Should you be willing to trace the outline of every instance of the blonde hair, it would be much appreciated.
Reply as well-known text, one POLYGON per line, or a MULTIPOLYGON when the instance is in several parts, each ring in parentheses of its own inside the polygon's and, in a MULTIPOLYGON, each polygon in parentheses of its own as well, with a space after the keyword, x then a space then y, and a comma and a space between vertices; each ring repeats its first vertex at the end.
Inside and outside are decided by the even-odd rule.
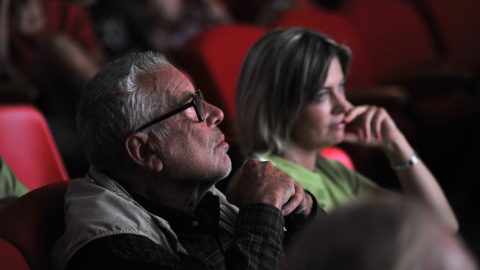
POLYGON ((257 41, 249 51, 243 63, 238 81, 236 97, 236 122, 237 132, 243 153, 247 155, 255 153, 271 153, 281 155, 286 152, 290 144, 290 135, 294 124, 303 108, 308 105, 325 81, 329 66, 333 58, 338 58, 346 77, 350 61, 350 51, 347 47, 338 44, 327 36, 314 31, 300 28, 287 28, 272 31, 257 41))

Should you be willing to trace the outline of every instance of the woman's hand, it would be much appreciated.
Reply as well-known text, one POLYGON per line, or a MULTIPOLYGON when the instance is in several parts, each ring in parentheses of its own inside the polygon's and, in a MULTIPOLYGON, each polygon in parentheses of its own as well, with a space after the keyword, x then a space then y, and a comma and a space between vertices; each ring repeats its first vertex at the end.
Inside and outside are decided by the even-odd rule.
POLYGON ((373 106, 366 105, 354 107, 347 112, 344 119, 346 125, 344 141, 350 143, 359 144, 367 146, 376 146, 384 148, 388 148, 396 142, 403 139, 403 135, 397 127, 393 120, 384 108, 373 106))
MULTIPOLYGON (((346 124, 344 142, 356 143, 371 146, 377 146, 381 148, 391 163, 395 165, 404 164, 411 159, 415 152, 412 147, 401 132, 385 109, 373 106, 358 106, 347 111, 344 120, 346 124)), ((407 166, 406 169, 395 170, 403 190, 406 195, 422 203, 430 210, 438 216, 445 226, 454 232, 458 231, 458 222, 453 211, 436 179, 423 162, 418 162, 413 166, 407 166)))

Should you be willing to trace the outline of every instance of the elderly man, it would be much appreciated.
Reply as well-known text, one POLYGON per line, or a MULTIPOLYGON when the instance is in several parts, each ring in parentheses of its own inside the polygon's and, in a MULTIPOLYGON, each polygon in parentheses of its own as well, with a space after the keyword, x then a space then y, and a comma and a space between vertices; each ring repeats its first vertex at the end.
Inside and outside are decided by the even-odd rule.
POLYGON ((283 259, 282 243, 285 229, 287 234, 293 231, 288 225, 301 226, 315 216, 316 208, 311 196, 290 178, 273 168, 271 164, 248 160, 237 184, 228 194, 230 202, 214 187, 215 183, 228 175, 231 169, 231 162, 227 154, 229 146, 217 126, 223 120, 223 111, 204 101, 202 95, 182 73, 166 61, 163 56, 155 53, 129 54, 109 64, 88 83, 79 106, 78 126, 87 156, 92 165, 85 179, 74 180, 70 183, 65 199, 66 231, 55 245, 53 257, 55 269, 278 269, 283 259))

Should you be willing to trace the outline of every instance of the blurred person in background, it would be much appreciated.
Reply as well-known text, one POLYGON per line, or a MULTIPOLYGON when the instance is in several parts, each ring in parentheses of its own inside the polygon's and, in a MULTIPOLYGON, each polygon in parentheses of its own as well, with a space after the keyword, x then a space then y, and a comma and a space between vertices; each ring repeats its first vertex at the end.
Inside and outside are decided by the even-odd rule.
POLYGON ((105 0, 101 1, 82 1, 90 12, 98 35, 110 58, 114 58, 130 52, 148 50, 154 50, 170 55, 180 49, 191 39, 211 25, 227 23, 231 21, 231 17, 221 0, 138 0, 134 1, 124 0, 105 0))
POLYGON ((285 270, 312 270, 317 269, 340 270, 421 270, 474 270, 478 269, 474 258, 461 239, 444 228, 429 212, 415 204, 397 196, 366 200, 338 208, 318 222, 310 224, 308 228, 303 231, 298 240, 291 249, 287 250, 287 260, 285 270))
POLYGON ((211 25, 228 23, 232 19, 220 0, 146 0, 144 4, 147 16, 150 22, 145 34, 149 43, 150 48, 165 52, 174 49, 183 47, 189 40, 211 25))
POLYGON ((61 0, 2 0, 2 28, 8 32, 1 41, 7 55, 5 60, 18 75, 22 75, 40 84, 50 84, 57 79, 64 81, 76 90, 80 92, 86 82, 97 72, 103 60, 102 50, 99 46, 87 15, 81 6, 61 0))
POLYGON ((34 86, 38 92, 37 104, 46 116, 69 172, 72 177, 83 175, 87 168, 87 164, 80 148, 75 130, 75 108, 82 90, 86 83, 99 69, 104 60, 103 52, 98 43, 86 12, 83 7, 65 0, 1 0, 1 23, 0 27, 2 36, 0 40, 2 51, 2 64, 4 68, 4 80, 15 81, 25 81, 34 86))

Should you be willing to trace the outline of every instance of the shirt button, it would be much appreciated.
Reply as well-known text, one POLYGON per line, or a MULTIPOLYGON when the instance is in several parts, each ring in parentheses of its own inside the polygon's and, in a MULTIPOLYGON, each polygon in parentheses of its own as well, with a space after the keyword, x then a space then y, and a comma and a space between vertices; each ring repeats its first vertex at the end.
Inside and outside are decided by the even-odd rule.
POLYGON ((191 223, 192 227, 198 227, 199 226, 199 222, 196 220, 192 221, 192 225, 191 223))

